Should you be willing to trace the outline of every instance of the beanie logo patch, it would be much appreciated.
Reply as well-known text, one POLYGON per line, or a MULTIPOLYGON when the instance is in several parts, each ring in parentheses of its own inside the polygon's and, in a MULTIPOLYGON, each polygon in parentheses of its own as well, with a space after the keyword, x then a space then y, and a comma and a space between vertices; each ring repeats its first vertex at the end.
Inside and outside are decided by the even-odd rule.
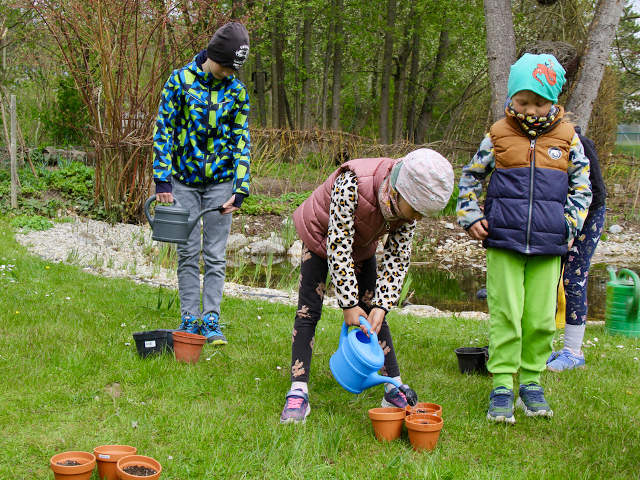
POLYGON ((562 156, 562 152, 559 148, 555 147, 550 147, 548 150, 548 154, 551 159, 555 160, 559 160, 562 156))
POLYGON ((238 50, 235 51, 235 57, 233 63, 234 69, 239 69, 243 65, 246 60, 249 53, 249 45, 245 44, 240 46, 238 50))
POLYGON ((539 82, 544 86, 543 81, 537 75, 542 75, 547 79, 548 84, 552 86, 556 84, 556 73, 553 68, 553 61, 549 61, 544 64, 538 64, 532 73, 533 78, 539 82))

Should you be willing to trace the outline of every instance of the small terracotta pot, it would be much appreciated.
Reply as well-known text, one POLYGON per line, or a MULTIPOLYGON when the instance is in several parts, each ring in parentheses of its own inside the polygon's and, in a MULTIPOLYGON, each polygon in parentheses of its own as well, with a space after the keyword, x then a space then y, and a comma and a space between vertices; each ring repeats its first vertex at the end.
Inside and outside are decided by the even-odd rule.
POLYGON ((404 409, 393 407, 386 408, 380 407, 370 409, 368 413, 371 420, 376 438, 381 441, 391 441, 400 437, 402 432, 402 428, 406 413, 404 409))
POLYGON ((105 445, 94 448, 93 452, 96 458, 98 470, 98 475, 101 480, 118 480, 116 469, 116 464, 118 460, 124 456, 136 454, 137 450, 136 447, 125 445, 105 445))
POLYGON ((442 418, 431 414, 421 414, 417 413, 406 417, 405 422, 408 432, 410 442, 415 450, 433 450, 438 440, 443 424, 442 418))
POLYGON ((191 363, 196 363, 199 359, 203 345, 207 341, 205 336, 179 331, 174 331, 173 334, 174 352, 176 360, 179 361, 191 363))
POLYGON ((95 457, 92 453, 80 451, 69 451, 57 454, 51 457, 50 462, 50 467, 53 471, 55 480, 88 480, 91 476, 96 463, 95 457), (62 465, 60 464, 68 461, 75 461, 81 465, 62 465))
POLYGON ((441 417, 442 417, 442 407, 439 405, 434 403, 420 402, 413 406, 408 405, 406 408, 407 416, 415 414, 422 414, 422 413, 435 415, 441 417))
POLYGON ((116 464, 118 479, 123 480, 156 480, 159 478, 162 471, 162 466, 158 461, 148 456, 136 455, 128 455, 119 459, 116 464), (132 466, 140 466, 155 470, 155 474, 147 476, 132 475, 124 471, 124 469, 132 466))

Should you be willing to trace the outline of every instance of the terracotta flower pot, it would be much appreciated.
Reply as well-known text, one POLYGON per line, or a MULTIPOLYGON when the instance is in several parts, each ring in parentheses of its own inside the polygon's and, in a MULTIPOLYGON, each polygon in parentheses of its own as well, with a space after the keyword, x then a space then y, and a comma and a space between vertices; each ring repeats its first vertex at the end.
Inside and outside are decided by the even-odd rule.
POLYGON ((118 480, 116 469, 116 464, 118 460, 124 456, 136 454, 137 450, 136 447, 125 445, 105 445, 94 448, 93 452, 96 458, 98 470, 98 475, 101 480, 118 480))
POLYGON ((408 405, 406 408, 407 416, 415 414, 422 413, 436 415, 442 418, 442 407, 439 405, 434 403, 420 402, 413 406, 408 405))
POLYGON ((391 441, 400 437, 402 432, 402 428, 406 413, 404 409, 394 407, 384 408, 381 407, 377 408, 373 408, 368 411, 374 430, 376 438, 381 441, 391 441))
POLYGON ((118 479, 123 480, 138 480, 142 479, 149 480, 156 480, 159 478, 162 471, 162 467, 160 463, 151 457, 139 455, 128 455, 119 459, 116 464, 118 479), (155 471, 155 473, 146 475, 139 470, 139 474, 129 473, 126 471, 136 467, 140 470, 146 470, 148 474, 151 469, 155 471))
POLYGON ((57 454, 51 457, 50 462, 50 467, 53 471, 55 480, 88 480, 91 476, 96 463, 95 457, 92 453, 80 451, 69 451, 57 454))
POLYGON ((418 413, 406 417, 405 422, 408 432, 410 442, 415 450, 433 450, 438 440, 443 424, 442 418, 431 414, 422 414, 418 413))
POLYGON ((207 339, 204 336, 180 331, 173 331, 173 337, 174 353, 177 361, 192 363, 196 363, 199 359, 202 348, 207 339))

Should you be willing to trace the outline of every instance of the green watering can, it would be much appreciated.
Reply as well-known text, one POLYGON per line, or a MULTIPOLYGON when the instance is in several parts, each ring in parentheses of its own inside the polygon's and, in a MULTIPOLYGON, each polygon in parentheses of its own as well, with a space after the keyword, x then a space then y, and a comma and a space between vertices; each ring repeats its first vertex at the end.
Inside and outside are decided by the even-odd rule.
POLYGON ((606 285, 606 298, 605 329, 612 334, 618 334, 630 337, 640 337, 640 280, 637 274, 630 270, 626 269, 619 269, 617 277, 615 269, 609 268, 610 281, 606 285))

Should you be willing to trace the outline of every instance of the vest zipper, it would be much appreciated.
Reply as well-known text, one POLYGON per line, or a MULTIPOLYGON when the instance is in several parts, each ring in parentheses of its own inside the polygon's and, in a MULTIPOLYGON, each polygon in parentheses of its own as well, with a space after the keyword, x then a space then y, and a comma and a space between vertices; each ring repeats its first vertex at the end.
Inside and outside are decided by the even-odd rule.
POLYGON ((536 139, 531 139, 530 142, 530 173, 529 194, 528 217, 527 221, 526 242, 526 247, 525 251, 527 254, 530 253, 530 238, 532 217, 533 199, 534 182, 535 166, 535 147, 536 139))

